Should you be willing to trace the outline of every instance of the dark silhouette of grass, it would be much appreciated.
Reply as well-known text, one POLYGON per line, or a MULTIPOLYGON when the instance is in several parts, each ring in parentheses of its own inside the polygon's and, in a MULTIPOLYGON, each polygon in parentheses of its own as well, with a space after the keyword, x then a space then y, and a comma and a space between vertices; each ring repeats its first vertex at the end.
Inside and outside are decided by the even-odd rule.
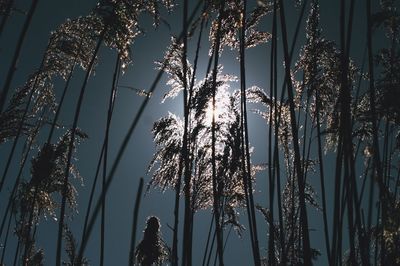
MULTIPOLYGON (((129 265, 160 263, 194 265, 197 221, 195 214, 199 209, 210 209, 211 218, 206 241, 201 248, 203 265, 228 263, 227 244, 233 241, 231 231, 243 232, 236 209, 245 210, 252 258, 254 265, 309 265, 326 262, 330 265, 399 265, 399 179, 398 155, 400 149, 398 85, 400 20, 396 4, 390 0, 382 0, 379 7, 368 0, 364 4, 365 32, 357 33, 355 20, 359 14, 355 1, 338 1, 338 46, 327 38, 320 21, 320 0, 297 1, 297 20, 291 37, 289 11, 291 3, 283 1, 257 1, 255 9, 250 11, 254 4, 247 1, 199 1, 194 4, 186 0, 176 7, 182 11, 182 31, 169 48, 148 91, 138 90, 130 86, 118 86, 120 71, 129 66, 130 60, 129 48, 142 26, 140 22, 142 14, 150 14, 156 27, 163 20, 160 7, 172 8, 171 2, 158 0, 136 1, 100 1, 88 16, 65 22, 52 34, 40 67, 21 89, 14 93, 9 106, 5 106, 17 68, 17 63, 38 1, 34 0, 25 20, 10 67, 4 77, 5 81, 0 101, 0 143, 11 141, 0 185, 0 190, 4 195, 15 159, 19 142, 26 142, 4 209, 0 230, 2 244, 1 265, 12 259, 7 253, 14 253, 13 265, 42 265, 45 255, 37 240, 43 215, 47 212, 59 212, 56 265, 86 265, 84 254, 96 222, 100 218, 99 264, 104 266, 108 255, 106 247, 108 231, 106 221, 109 216, 107 197, 116 172, 137 127, 164 73, 168 74, 172 88, 163 99, 172 98, 183 91, 183 118, 172 114, 155 122, 153 132, 157 150, 149 170, 153 175, 150 185, 174 190, 172 240, 171 251, 161 237, 159 218, 155 216, 148 219, 143 240, 136 247, 136 236, 144 179, 140 178, 133 215, 129 256, 129 265), (77 172, 72 163, 78 137, 86 137, 78 128, 86 88, 103 46, 117 50, 103 141, 90 193, 79 248, 67 224, 66 209, 74 203, 71 179, 77 172), (113 159, 109 154, 111 125, 118 87, 127 87, 145 96, 113 159), (258 198, 253 195, 256 172, 263 168, 252 163, 249 116, 250 104, 256 104, 255 113, 260 114, 267 123, 266 190, 259 196, 267 200, 267 209, 258 204, 258 198), (269 88, 247 87, 248 59, 246 49, 268 41, 272 43, 265 52, 271 57, 263 65, 269 75, 269 88), (51 143, 55 135, 64 130, 59 121, 62 112, 69 112, 64 106, 77 65, 85 71, 71 126, 56 145, 51 143), (218 94, 235 79, 222 73, 221 63, 226 54, 236 56, 240 77, 240 91, 226 93, 224 100, 218 94), (351 53, 359 35, 367 38, 361 69, 351 53), (50 89, 56 76, 63 78, 65 82, 57 108, 50 89), (205 43, 210 46, 205 78, 199 82, 201 50, 205 43), (310 235, 315 216, 318 220, 320 236, 325 246, 317 247, 310 235), (257 28, 266 15, 271 15, 272 35, 257 28), (40 151, 31 161, 30 178, 22 178, 31 152, 36 146, 40 151), (193 42, 195 50, 193 67, 187 57, 193 42), (40 134, 48 123, 51 128, 44 143, 40 134), (216 109, 221 102, 227 108, 221 116, 216 109), (211 123, 206 122, 207 107, 211 107, 211 123), (297 49, 300 37, 304 32, 305 38, 302 48, 297 49), (384 35, 386 43, 378 43, 375 37, 384 35), (256 208, 267 223, 259 223, 256 208), (57 145, 64 147, 58 156, 54 155, 57 145), (259 246, 263 237, 267 244, 266 251, 259 246), (262 225, 268 228, 268 236, 261 234, 262 225), (101 185, 100 195, 95 200, 95 189, 101 185), (179 212, 181 199, 184 201, 184 213, 179 212), (63 262, 63 245, 69 260, 63 262), (301 26, 309 9, 305 29, 301 26), (364 73, 364 58, 369 67, 364 73), (223 50, 228 47, 234 52, 230 54, 223 50)), ((13 8, 13 1, 4 1, 0 35, 13 8)))
POLYGON ((143 178, 140 178, 138 189, 136 196, 135 205, 133 215, 132 227, 131 236, 130 250, 129 261, 129 265, 133 266, 135 263, 135 252, 136 234, 137 226, 139 211, 140 204, 143 187, 143 182, 144 184, 143 178))
POLYGON ((6 103, 8 92, 10 89, 12 80, 17 69, 18 60, 20 56, 23 44, 34 14, 39 0, 33 0, 29 10, 26 17, 22 30, 20 34, 16 48, 16 49, 13 56, 11 65, 9 68, 5 83, 4 84, 2 91, 0 95, 0 112, 3 111, 5 103, 6 103))

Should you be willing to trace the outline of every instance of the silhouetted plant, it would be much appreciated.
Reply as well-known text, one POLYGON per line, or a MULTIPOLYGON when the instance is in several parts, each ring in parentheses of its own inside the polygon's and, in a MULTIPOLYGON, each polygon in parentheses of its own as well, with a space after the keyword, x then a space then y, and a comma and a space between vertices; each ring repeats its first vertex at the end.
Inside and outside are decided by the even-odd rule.
POLYGON ((169 255, 169 250, 162 238, 160 228, 161 227, 159 219, 154 216, 152 216, 147 219, 143 237, 142 241, 137 245, 135 253, 138 264, 143 266, 160 265, 168 259, 169 255))
MULTIPOLYGON (((240 32, 242 25, 242 21, 243 1, 228 0, 224 9, 224 13, 219 15, 222 15, 221 26, 221 36, 220 53, 226 47, 239 51, 240 41, 240 32)), ((267 42, 271 38, 271 34, 257 29, 259 23, 263 17, 272 11, 272 5, 267 1, 259 1, 259 2, 246 19, 245 42, 244 44, 245 48, 250 48, 267 42)), ((216 39, 218 23, 216 18, 212 23, 210 29, 209 38, 211 43, 209 55, 212 55, 216 39)), ((210 1, 210 13, 214 11, 218 11, 220 1, 210 1)))
POLYGON ((31 4, 24 23, 23 27, 19 36, 15 51, 13 55, 11 64, 8 71, 2 91, 0 95, 0 112, 2 112, 4 108, 9 90, 10 89, 13 78, 18 66, 18 60, 20 56, 21 52, 29 27, 39 1, 40 0, 33 0, 31 4))
POLYGON ((400 16, 397 12, 397 10, 393 1, 382 1, 382 11, 375 16, 379 15, 383 16, 381 17, 389 46, 381 49, 376 57, 376 61, 381 70, 378 78, 376 82, 377 92, 376 98, 377 110, 379 116, 384 117, 388 120, 398 124, 400 120, 400 112, 397 99, 399 98, 399 86, 400 78, 399 74, 400 66, 400 45, 399 47, 400 16))
POLYGON ((158 26, 160 22, 160 6, 164 6, 169 11, 171 11, 174 5, 172 0, 144 0, 136 1, 130 0, 126 1, 100 0, 93 12, 89 17, 93 17, 94 25, 93 30, 99 34, 102 29, 105 29, 104 38, 104 42, 108 47, 117 49, 121 61, 122 69, 125 69, 131 61, 130 54, 130 46, 141 31, 138 20, 141 13, 149 13, 154 19, 154 26, 158 26))
MULTIPOLYGON (((52 33, 41 64, 22 86, 16 89, 7 106, 6 102, 24 40, 38 0, 34 0, 25 20, 0 98, 0 145, 9 140, 13 141, 0 186, 1 191, 18 146, 19 139, 25 139, 22 156, 1 224, 0 236, 4 245, 0 265, 4 262, 6 246, 10 251, 9 235, 13 227, 18 241, 13 264, 44 265, 44 253, 36 239, 47 216, 59 220, 56 265, 89 265, 83 255, 98 215, 102 212, 100 252, 100 265, 104 264, 106 196, 128 143, 163 73, 168 75, 167 84, 170 88, 161 101, 183 95, 183 118, 171 113, 155 122, 152 131, 156 151, 148 169, 152 176, 149 187, 158 187, 162 191, 173 188, 175 195, 172 252, 162 240, 159 219, 154 216, 148 218, 143 240, 134 248, 138 205, 135 209, 129 261, 145 265, 178 264, 178 229, 180 197, 184 198, 182 265, 191 265, 195 215, 198 210, 212 209, 213 214, 203 262, 209 264, 214 254, 214 264, 224 265, 225 249, 232 228, 241 236, 245 227, 239 223, 244 206, 248 215, 248 227, 255 265, 310 265, 321 255, 310 240, 308 219, 307 212, 311 209, 322 211, 323 227, 327 261, 332 265, 400 265, 399 195, 400 111, 399 105, 400 63, 400 22, 397 2, 393 0, 380 0, 380 9, 369 0, 364 4, 367 8, 367 46, 361 68, 357 59, 352 60, 353 21, 357 12, 354 0, 339 0, 339 39, 328 40, 320 22, 319 0, 290 1, 300 12, 293 37, 288 35, 291 20, 285 11, 287 1, 200 0, 194 9, 191 1, 153 0, 100 0, 88 15, 65 21, 52 33), (91 206, 94 197, 98 172, 94 180, 79 250, 76 242, 64 219, 68 209, 77 210, 76 188, 69 177, 78 175, 73 163, 75 147, 85 135, 77 128, 85 91, 97 65, 102 63, 100 51, 103 46, 116 50, 117 58, 107 116, 107 124, 97 172, 103 163, 101 195, 92 211, 91 206), (143 14, 151 16, 154 28, 164 22, 162 8, 169 12, 182 3, 182 32, 167 49, 163 61, 157 63, 158 73, 148 92, 125 85, 145 97, 119 149, 114 164, 109 165, 107 151, 111 120, 120 70, 125 71, 132 62, 132 44, 144 30, 140 21, 143 14), (261 115, 268 123, 268 150, 266 166, 252 165, 248 131, 247 102, 256 105, 255 113, 261 115), (269 93, 256 86, 247 88, 247 49, 270 41, 270 83, 269 93), (252 187, 258 171, 268 168, 267 184, 269 208, 257 207, 266 220, 268 228, 267 258, 260 258, 252 187), (56 143, 52 142, 53 132, 63 127, 58 121, 70 81, 79 68, 85 72, 72 126, 56 143), (240 79, 223 73, 222 61, 233 54, 240 65, 240 79), (198 63, 200 47, 207 42, 208 62, 203 80, 198 78, 198 63), (199 29, 194 64, 188 59, 189 43, 199 29), (61 76, 65 83, 60 100, 57 104, 53 86, 61 76), (300 50, 297 42, 306 9, 310 11, 304 29, 305 37, 300 50), (22 179, 26 162, 36 148, 41 147, 31 161, 30 178, 22 179), (51 121, 51 129, 46 142, 40 144, 42 128, 51 121), (266 15, 273 12, 272 35, 265 30, 266 15), (314 190, 311 186, 318 176, 322 190, 314 190), (328 171, 332 162, 332 156, 336 157, 335 171, 328 171), (240 91, 235 91, 230 87, 240 80, 240 91), (68 258, 62 259, 62 241, 68 258), (208 31, 208 43, 201 34, 208 31), (284 74, 281 81, 279 73, 283 68, 284 74), (330 206, 332 222, 328 223, 330 206), (363 66, 368 59, 368 72, 363 66), (325 184, 335 184, 330 190, 325 184), (290 48, 287 40, 293 40, 290 48), (277 90, 282 82, 282 91, 277 90)), ((0 0, 0 35, 14 5, 14 1, 0 0)))
MULTIPOLYGON (((216 121, 216 151, 215 156, 218 187, 218 197, 220 197, 222 217, 226 215, 226 221, 221 220, 221 225, 225 226, 231 224, 239 233, 242 228, 238 221, 236 208, 245 206, 245 198, 242 180, 243 174, 242 163, 243 157, 241 147, 241 132, 239 92, 229 93, 229 83, 236 81, 236 77, 228 75, 222 75, 222 67, 218 68, 217 80, 216 107, 214 112, 216 121)), ((213 83, 212 79, 213 75, 211 72, 206 78, 200 81, 196 81, 192 89, 192 96, 189 107, 189 116, 190 126, 188 130, 188 136, 190 145, 189 162, 191 175, 190 182, 190 201, 192 211, 206 208, 214 205, 213 176, 209 168, 212 158, 212 145, 211 141, 213 108, 212 102, 213 83)), ((150 184, 160 186, 162 190, 169 188, 175 188, 180 179, 180 169, 184 124, 177 116, 170 114, 169 116, 161 119, 154 124, 153 129, 154 140, 157 146, 157 151, 150 165, 149 170, 156 167, 150 184)), ((184 88, 184 76, 182 72, 181 47, 174 39, 167 53, 167 60, 163 65, 170 78, 166 83, 172 87, 164 96, 163 100, 176 97, 184 88)), ((188 61, 187 66, 187 75, 188 83, 193 77, 193 71, 188 61)), ((256 172, 263 168, 258 166, 253 166, 250 176, 254 177, 256 172)))
POLYGON ((27 262, 27 265, 38 266, 44 266, 44 253, 43 249, 39 249, 38 251, 32 252, 32 254, 29 258, 27 262))
MULTIPOLYGON (((322 131, 327 135, 326 149, 335 149, 337 144, 340 108, 339 98, 341 69, 340 62, 340 52, 336 47, 335 42, 328 40, 322 35, 319 23, 319 6, 315 3, 311 10, 306 29, 307 37, 306 43, 300 53, 300 57, 295 66, 294 71, 299 72, 303 75, 303 81, 297 88, 297 102, 301 105, 300 99, 304 97, 308 100, 311 96, 313 100, 310 104, 310 114, 314 122, 318 114, 321 122, 320 127, 325 123, 326 129, 322 131), (316 111, 316 104, 318 104, 318 113, 316 111)), ((356 73, 355 66, 350 63, 349 79, 353 81, 356 73)))
POLYGON ((78 253, 78 248, 77 243, 74 237, 74 236, 68 227, 65 228, 64 236, 66 241, 66 245, 65 249, 68 256, 68 261, 63 263, 64 266, 85 266, 89 265, 89 261, 85 258, 79 258, 78 253))
MULTIPOLYGON (((35 239, 31 235, 31 227, 39 222, 40 215, 49 216, 57 220, 55 212, 58 207, 57 201, 54 197, 55 193, 63 194, 63 185, 64 171, 67 159, 69 143, 71 136, 71 131, 67 131, 60 139, 57 144, 52 144, 46 143, 40 151, 37 157, 32 160, 31 177, 30 182, 21 182, 16 198, 16 206, 18 206, 20 220, 18 225, 23 233, 19 238, 25 242, 26 253, 25 257, 29 254, 35 239)), ((76 190, 73 184, 69 182, 66 197, 71 208, 76 210, 76 190)), ((81 178, 74 165, 70 165, 71 173, 76 178, 81 178)), ((87 138, 86 134, 78 131, 76 138, 87 138)))
POLYGON ((18 134, 18 128, 22 122, 22 134, 29 134, 30 130, 38 117, 38 113, 46 106, 50 108, 50 110, 55 109, 56 103, 55 97, 53 89, 53 85, 47 73, 36 72, 35 74, 30 77, 26 84, 17 90, 10 100, 10 102, 6 109, 0 114, 0 144, 5 141, 17 136, 18 134), (28 109, 28 113, 24 116, 26 105, 33 100, 34 104, 28 109), (32 93, 32 99, 29 98, 32 93))
MULTIPOLYGON (((31 92, 30 86, 25 86, 16 92, 12 97, 9 105, 4 112, 0 113, 0 143, 2 143, 9 139, 16 137, 18 133, 18 128, 22 122, 21 129, 22 133, 28 134, 31 127, 29 123, 22 120, 24 112, 24 106, 26 99, 27 95, 31 92)), ((28 117, 32 117, 30 114, 28 117)))
MULTIPOLYGON (((147 3, 137 3, 134 1, 117 1, 105 0, 100 2, 87 17, 90 27, 85 27, 84 35, 88 34, 90 40, 92 37, 95 43, 95 48, 90 58, 84 81, 81 88, 77 104, 72 127, 72 137, 69 144, 70 150, 72 148, 83 100, 89 77, 94 66, 100 47, 103 43, 112 48, 117 48, 119 58, 121 61, 121 66, 123 70, 129 62, 129 47, 133 40, 138 35, 137 26, 137 17, 139 13, 143 11, 144 7, 147 3)), ((62 196, 58 234, 56 264, 60 266, 61 258, 62 235, 65 212, 66 199, 65 194, 67 190, 70 163, 72 154, 69 152, 65 170, 64 189, 62 196)), ((102 192, 102 197, 106 196, 102 192)))
MULTIPOLYGON (((227 82, 236 81, 235 77, 227 75, 218 74, 218 92, 217 96, 218 102, 216 113, 217 118, 217 163, 218 175, 221 179, 225 191, 221 191, 221 196, 226 197, 226 205, 238 206, 243 203, 244 198, 241 180, 241 173, 240 162, 242 158, 240 151, 240 125, 237 93, 232 94, 228 93, 229 86, 227 82)), ((192 209, 197 210, 212 206, 212 176, 208 168, 211 158, 209 137, 210 133, 212 111, 210 97, 211 86, 209 77, 197 83, 194 88, 193 104, 191 115, 192 125, 189 132, 192 145, 190 157, 192 170, 192 209)), ((148 169, 156 168, 150 184, 161 187, 162 190, 174 186, 177 181, 178 168, 182 144, 183 124, 179 117, 169 113, 169 116, 161 119, 154 124, 153 129, 154 140, 157 146, 157 151, 148 169)), ((255 169, 261 170, 257 166, 255 169)))
POLYGON ((90 16, 82 17, 72 20, 68 20, 62 24, 50 35, 48 47, 44 56, 44 65, 43 69, 52 76, 57 75, 66 80, 70 74, 71 70, 75 65, 79 65, 84 70, 88 70, 88 69, 96 44, 95 38, 97 33, 92 31, 95 26, 94 19, 90 16))

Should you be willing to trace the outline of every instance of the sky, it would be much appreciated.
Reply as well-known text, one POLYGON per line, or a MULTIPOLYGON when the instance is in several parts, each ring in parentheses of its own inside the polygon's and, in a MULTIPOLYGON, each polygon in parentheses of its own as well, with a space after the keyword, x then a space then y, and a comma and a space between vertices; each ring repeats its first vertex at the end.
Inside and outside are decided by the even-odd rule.
MULTIPOLYGON (((159 84, 146 109, 130 141, 107 196, 106 219, 106 244, 105 265, 127 265, 132 214, 139 178, 144 176, 146 184, 150 179, 147 169, 155 149, 150 130, 155 121, 170 112, 182 115, 182 99, 178 98, 161 103, 161 99, 167 88, 165 76, 159 84)), ((90 136, 78 148, 76 165, 84 179, 82 186, 77 181, 79 207, 77 212, 69 214, 68 224, 79 240, 86 207, 104 134, 106 122, 108 99, 116 57, 116 52, 102 45, 95 73, 90 79, 82 109, 82 115, 77 125, 90 136)), ((51 32, 68 18, 72 19, 88 14, 96 4, 97 0, 72 0, 66 1, 40 0, 28 32, 12 87, 15 88, 22 85, 33 71, 38 68, 51 32)), ((139 18, 147 33, 138 37, 132 46, 132 63, 121 77, 119 84, 147 90, 157 74, 154 62, 162 59, 172 34, 176 36, 181 32, 181 7, 177 6, 172 15, 163 14, 171 27, 161 24, 157 30, 152 27, 150 18, 145 16, 139 18)), ((163 237, 167 243, 172 243, 172 231, 167 227, 173 224, 173 212, 174 195, 173 191, 161 192, 155 189, 150 189, 141 200, 137 239, 141 239, 147 216, 156 215, 161 221, 163 237)), ((116 105, 111 127, 110 144, 110 161, 112 161, 143 98, 126 88, 120 88, 116 100, 116 105)), ((269 79, 269 57, 270 43, 251 49, 247 52, 247 86, 258 85, 266 90, 269 79)), ((12 54, 25 17, 17 12, 12 14, 0 39, 0 85, 10 64, 12 54)), ((254 146, 253 163, 263 163, 267 162, 267 124, 258 116, 250 114, 250 143, 254 146)), ((241 240, 233 233, 226 249, 225 265, 246 265, 252 260, 250 243, 247 230, 241 240)), ((39 228, 38 239, 39 247, 45 248, 45 265, 54 265, 58 223, 49 218, 42 222, 39 228)), ((338 40, 339 24, 339 1, 321 0, 321 22, 324 36, 329 39, 338 40)), ((351 52, 357 63, 361 61, 365 45, 365 7, 362 1, 356 1, 354 25, 354 35, 351 52)), ((196 212, 193 253, 194 265, 201 261, 211 216, 210 210, 196 212)), ((83 71, 76 71, 60 119, 65 125, 71 125, 80 86, 83 80, 83 71)), ((324 253, 322 234, 322 219, 320 215, 311 210, 309 214, 310 220, 310 227, 315 229, 311 234, 312 245, 324 253)), ((267 206, 267 191, 266 172, 258 174, 255 189, 255 201, 263 206, 267 206)), ((98 265, 98 258, 100 237, 97 224, 85 254, 92 265, 98 265)), ((234 54, 227 49, 221 59, 225 72, 239 75, 239 66, 234 54)), ((256 214, 262 255, 266 255, 267 227, 260 214, 256 214)), ((289 6, 288 0, 288 35, 292 37, 299 10, 289 6)), ((208 43, 204 39, 200 64, 200 72, 204 73, 207 62, 208 43)), ((0 146, 0 169, 4 169, 5 159, 11 147, 9 142, 0 146)), ((10 190, 11 181, 17 170, 16 159, 11 169, 6 189, 10 190)), ((263 30, 270 31, 272 18, 271 14, 260 25, 263 30)), ((19 10, 28 10, 30 1, 15 1, 19 10)), ((0 214, 3 214, 7 194, 1 192, 0 214)), ((55 87, 57 98, 61 95, 62 82, 58 80, 55 87)), ((300 31, 297 49, 304 43, 304 31, 300 31)), ((189 57, 193 63, 194 40, 189 46, 189 57)), ((246 226, 247 220, 244 210, 240 210, 242 223, 246 226)), ((29 177, 29 168, 25 167, 24 176, 29 177)), ((22 145, 18 145, 18 155, 22 149, 22 145)), ((324 265, 326 261, 322 260, 318 265, 324 265)), ((317 186, 318 181, 309 181, 317 186)), ((14 255, 10 252, 8 260, 14 255)), ((280 59, 283 60, 280 47, 280 59)), ((195 1, 189 1, 193 6, 195 1)))

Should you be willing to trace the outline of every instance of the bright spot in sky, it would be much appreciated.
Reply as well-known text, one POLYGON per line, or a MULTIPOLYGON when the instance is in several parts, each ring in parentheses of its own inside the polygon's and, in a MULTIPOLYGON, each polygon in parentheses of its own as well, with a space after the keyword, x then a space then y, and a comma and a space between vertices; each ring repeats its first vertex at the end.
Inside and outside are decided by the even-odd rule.
MULTIPOLYGON (((205 117, 205 121, 207 125, 211 125, 213 118, 213 112, 214 114, 212 103, 209 103, 207 108, 206 111, 205 117)), ((217 120, 217 116, 216 115, 215 120, 217 120)), ((217 110, 215 111, 218 111, 218 108, 216 108, 217 110)))
POLYGON ((221 95, 217 95, 215 110, 213 110, 213 108, 212 101, 210 101, 207 107, 205 115, 205 121, 206 125, 210 125, 212 124, 213 114, 215 114, 215 120, 216 122, 221 119, 223 119, 224 116, 227 115, 228 110, 227 105, 227 99, 223 97, 217 97, 221 95))

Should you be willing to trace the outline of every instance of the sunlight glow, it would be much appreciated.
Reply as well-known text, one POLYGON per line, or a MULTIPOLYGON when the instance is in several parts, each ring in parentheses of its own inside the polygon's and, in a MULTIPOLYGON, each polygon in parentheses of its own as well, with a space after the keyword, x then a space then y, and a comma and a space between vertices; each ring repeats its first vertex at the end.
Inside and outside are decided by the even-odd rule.
POLYGON ((205 121, 206 125, 210 125, 212 124, 213 114, 214 112, 215 116, 215 121, 217 122, 221 119, 223 118, 224 114, 226 114, 227 110, 227 99, 223 97, 218 97, 219 96, 218 94, 216 101, 215 111, 214 109, 213 111, 213 106, 211 100, 209 103, 206 110, 205 117, 205 121))

